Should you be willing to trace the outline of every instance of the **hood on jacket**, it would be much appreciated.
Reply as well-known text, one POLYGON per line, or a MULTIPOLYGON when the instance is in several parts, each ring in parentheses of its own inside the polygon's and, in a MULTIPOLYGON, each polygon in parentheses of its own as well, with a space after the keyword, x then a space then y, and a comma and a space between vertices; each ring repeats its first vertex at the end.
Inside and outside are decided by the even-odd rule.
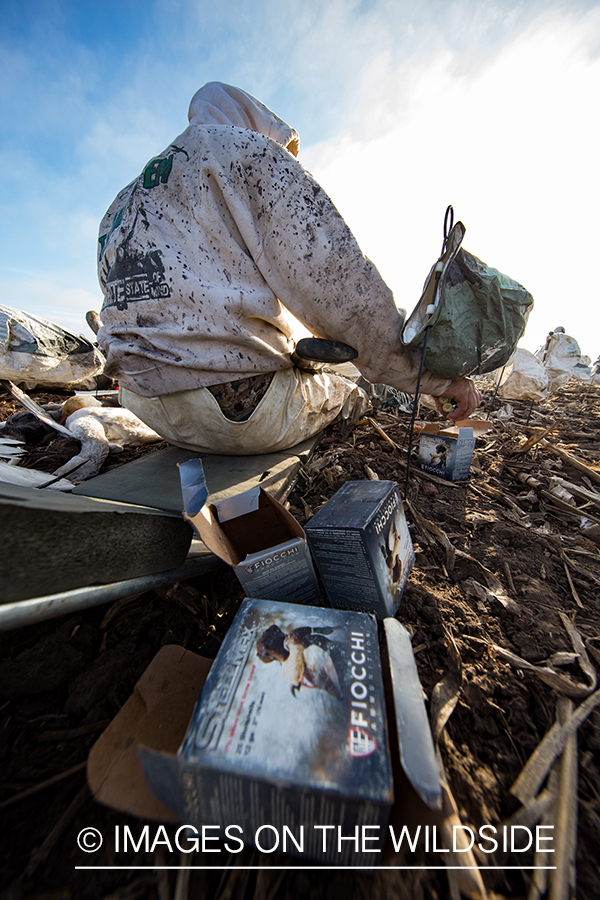
POLYGON ((292 127, 288 125, 263 104, 243 90, 220 82, 209 82, 196 92, 191 101, 188 113, 189 124, 209 124, 230 125, 255 131, 271 139, 297 157, 299 149, 299 135, 292 127))

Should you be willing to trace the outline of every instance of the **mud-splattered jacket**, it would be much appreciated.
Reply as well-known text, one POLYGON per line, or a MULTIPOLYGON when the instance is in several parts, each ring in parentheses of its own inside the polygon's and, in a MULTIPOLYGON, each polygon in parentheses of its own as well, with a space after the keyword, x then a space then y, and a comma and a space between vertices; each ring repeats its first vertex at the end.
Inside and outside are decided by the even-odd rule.
MULTIPOLYGON (((413 391, 418 367, 418 355, 402 350, 400 340, 403 315, 373 264, 364 255, 328 196, 289 152, 273 140, 247 128, 218 124, 193 124, 195 120, 166 150, 147 164, 140 176, 119 194, 101 222, 99 241, 99 278, 105 296, 98 341, 107 355, 106 372, 130 390, 148 397, 215 384, 291 366, 291 335, 299 320, 316 336, 343 341, 358 349, 356 364, 368 381, 387 383, 402 391, 413 391)), ((439 396, 449 384, 425 372, 421 389, 439 396)))

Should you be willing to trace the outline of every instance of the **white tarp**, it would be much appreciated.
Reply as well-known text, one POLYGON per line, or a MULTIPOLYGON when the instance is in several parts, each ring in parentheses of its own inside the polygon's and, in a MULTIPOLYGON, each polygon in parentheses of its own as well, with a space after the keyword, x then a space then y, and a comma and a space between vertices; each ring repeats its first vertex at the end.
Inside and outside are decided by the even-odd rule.
POLYGON ((536 352, 536 356, 543 361, 548 375, 548 391, 552 392, 565 385, 573 375, 575 366, 580 362, 581 352, 578 342, 572 337, 557 330, 549 336, 545 346, 536 352))
POLYGON ((539 401, 545 398, 548 385, 548 373, 542 361, 529 351, 519 348, 504 368, 500 376, 499 396, 504 399, 521 400, 532 400, 539 401))
POLYGON ((68 331, 50 321, 0 304, 0 378, 20 383, 71 387, 75 384, 93 389, 96 383, 91 379, 102 372, 105 360, 101 352, 86 338, 68 331))

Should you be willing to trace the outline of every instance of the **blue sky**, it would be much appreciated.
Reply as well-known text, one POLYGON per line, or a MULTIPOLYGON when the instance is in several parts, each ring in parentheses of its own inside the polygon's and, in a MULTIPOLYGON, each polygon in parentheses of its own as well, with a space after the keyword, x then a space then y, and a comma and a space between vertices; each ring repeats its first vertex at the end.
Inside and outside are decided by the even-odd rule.
POLYGON ((413 309, 427 272, 439 252, 444 211, 449 202, 466 227, 465 248, 528 287, 537 302, 522 345, 535 351, 551 328, 563 324, 593 359, 600 353, 600 306, 597 283, 589 275, 598 253, 600 194, 599 182, 600 2, 524 0, 238 0, 125 0, 90 3, 85 0, 3 0, 0 24, 0 153, 1 177, 0 303, 40 315, 90 337, 84 312, 101 306, 95 263, 98 222, 117 192, 185 127, 188 103, 195 90, 210 79, 229 82, 252 92, 301 133, 300 160, 325 187, 404 308, 413 309))

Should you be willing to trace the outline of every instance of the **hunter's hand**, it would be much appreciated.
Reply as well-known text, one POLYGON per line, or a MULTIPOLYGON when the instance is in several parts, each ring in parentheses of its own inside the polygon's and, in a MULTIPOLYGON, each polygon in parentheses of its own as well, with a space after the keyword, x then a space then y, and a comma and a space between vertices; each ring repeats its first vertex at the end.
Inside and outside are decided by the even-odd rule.
POLYGON ((439 398, 435 398, 436 403, 440 412, 444 414, 445 418, 453 421, 467 417, 481 404, 482 396, 472 380, 468 378, 460 378, 452 381, 450 385, 444 392, 444 397, 453 400, 457 404, 455 409, 449 412, 444 412, 439 398))

